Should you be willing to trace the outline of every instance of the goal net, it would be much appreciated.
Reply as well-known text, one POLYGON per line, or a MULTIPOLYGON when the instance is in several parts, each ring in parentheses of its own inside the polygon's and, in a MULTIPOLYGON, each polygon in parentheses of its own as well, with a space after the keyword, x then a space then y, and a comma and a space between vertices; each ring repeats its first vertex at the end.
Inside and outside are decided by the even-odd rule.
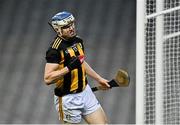
POLYGON ((136 57, 137 61, 136 76, 137 74, 136 81, 136 122, 138 123, 153 124, 157 123, 168 124, 180 124, 180 0, 137 0, 137 50, 137 55, 136 57))

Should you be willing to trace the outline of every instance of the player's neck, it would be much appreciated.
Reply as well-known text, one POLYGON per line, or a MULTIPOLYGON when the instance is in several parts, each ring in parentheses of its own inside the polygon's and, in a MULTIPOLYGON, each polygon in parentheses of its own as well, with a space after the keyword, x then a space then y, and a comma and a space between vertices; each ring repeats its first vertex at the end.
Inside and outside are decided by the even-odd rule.
POLYGON ((70 37, 63 37, 59 35, 57 36, 66 41, 68 41, 74 38, 76 36, 70 37))

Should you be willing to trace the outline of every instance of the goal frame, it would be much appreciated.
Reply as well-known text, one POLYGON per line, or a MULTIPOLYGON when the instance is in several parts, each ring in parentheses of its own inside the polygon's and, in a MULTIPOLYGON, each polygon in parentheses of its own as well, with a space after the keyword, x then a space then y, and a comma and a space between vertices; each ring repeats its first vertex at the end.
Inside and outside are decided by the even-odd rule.
POLYGON ((136 13, 136 124, 145 124, 145 96, 146 92, 145 85, 146 81, 145 72, 145 55, 146 49, 145 51, 146 46, 145 35, 145 25, 148 19, 155 18, 156 28, 155 33, 155 47, 156 45, 155 54, 155 124, 163 124, 164 119, 163 118, 163 110, 164 112, 163 105, 164 98, 163 96, 164 88, 163 84, 164 84, 164 78, 163 72, 164 74, 163 61, 163 45, 166 40, 177 36, 180 36, 180 31, 175 32, 171 34, 165 35, 164 32, 164 15, 170 13, 174 11, 180 10, 180 6, 179 6, 165 10, 163 10, 165 0, 156 0, 156 12, 149 15, 146 14, 146 0, 137 0, 136 13))
POLYGON ((156 98, 155 109, 155 124, 159 124, 163 123, 163 12, 163 6, 164 0, 157 0, 156 3, 156 15, 150 16, 145 14, 146 10, 145 0, 137 0, 137 6, 136 10, 137 14, 136 23, 136 69, 136 123, 141 124, 143 124, 145 119, 144 112, 145 106, 144 108, 145 100, 144 101, 145 90, 144 86, 145 80, 145 32, 145 24, 147 19, 150 18, 156 18, 156 25, 159 27, 156 27, 156 63, 155 61, 156 69, 156 88, 155 95, 156 93, 155 100, 156 98))
POLYGON ((145 1, 143 0, 137 0, 136 11, 136 123, 139 124, 143 124, 144 122, 144 92, 145 94, 144 84, 145 80, 144 75, 145 72, 144 71, 145 63, 144 65, 145 59, 145 42, 144 44, 145 38, 145 32, 144 34, 145 24, 144 26, 145 22, 145 1))

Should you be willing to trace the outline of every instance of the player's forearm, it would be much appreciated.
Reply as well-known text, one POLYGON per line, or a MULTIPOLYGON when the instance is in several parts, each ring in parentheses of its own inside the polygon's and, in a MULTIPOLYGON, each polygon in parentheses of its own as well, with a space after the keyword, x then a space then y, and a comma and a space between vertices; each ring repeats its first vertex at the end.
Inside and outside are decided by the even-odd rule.
POLYGON ((101 76, 94 71, 88 64, 88 63, 84 61, 85 70, 88 76, 89 76, 97 81, 99 81, 101 77, 101 76))
POLYGON ((69 72, 69 69, 66 67, 60 70, 53 71, 49 73, 45 74, 44 80, 47 85, 53 84, 54 83, 58 80, 63 76, 69 72))

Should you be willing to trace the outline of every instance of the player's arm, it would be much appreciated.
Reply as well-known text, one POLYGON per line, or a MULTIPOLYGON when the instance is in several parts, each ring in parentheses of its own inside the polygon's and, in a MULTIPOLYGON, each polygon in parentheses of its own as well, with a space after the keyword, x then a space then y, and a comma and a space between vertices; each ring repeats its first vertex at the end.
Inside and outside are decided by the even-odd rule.
POLYGON ((88 76, 89 76, 98 82, 100 83, 98 84, 102 84, 101 85, 106 87, 110 87, 108 83, 108 80, 107 80, 103 78, 97 73, 92 69, 86 61, 84 61, 83 65, 85 66, 85 70, 88 76))
POLYGON ((59 69, 59 62, 61 61, 61 57, 59 53, 56 49, 52 49, 48 50, 46 54, 46 58, 47 62, 45 67, 44 80, 47 85, 53 84, 54 83, 58 80, 63 76, 72 70, 79 67, 79 65, 80 67, 83 61, 84 61, 84 57, 72 57, 69 62, 69 64, 65 67, 61 69, 59 69))
POLYGON ((66 67, 65 67, 61 69, 57 69, 59 68, 59 64, 53 63, 46 63, 45 68, 44 76, 44 80, 47 85, 53 84, 54 83, 58 80, 63 76, 69 72, 69 69, 66 67))
POLYGON ((65 67, 61 69, 59 69, 59 63, 61 60, 61 56, 58 50, 56 49, 50 48, 46 53, 46 62, 47 62, 45 66, 44 75, 44 80, 47 85, 53 84, 54 83, 58 80, 64 75, 69 72, 68 68, 66 67, 65 67))

